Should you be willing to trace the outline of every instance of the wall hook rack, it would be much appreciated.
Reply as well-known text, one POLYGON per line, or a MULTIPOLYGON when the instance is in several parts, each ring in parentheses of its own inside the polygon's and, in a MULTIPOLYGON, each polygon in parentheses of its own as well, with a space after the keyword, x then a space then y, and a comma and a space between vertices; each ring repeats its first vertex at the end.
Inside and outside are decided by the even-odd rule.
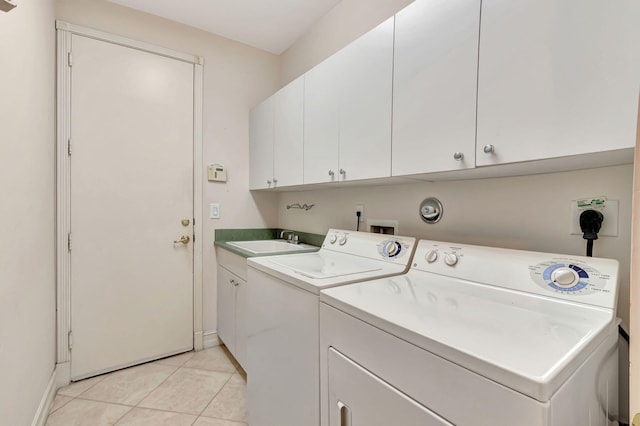
POLYGON ((9 0, 0 0, 0 11, 7 12, 11 11, 11 10, 17 6, 16 4, 9 0))
POLYGON ((313 206, 314 208, 314 204, 311 204, 309 205, 305 203, 305 204, 294 203, 296 204, 288 204, 286 207, 287 210, 292 209, 302 209, 306 211, 310 210, 313 206))

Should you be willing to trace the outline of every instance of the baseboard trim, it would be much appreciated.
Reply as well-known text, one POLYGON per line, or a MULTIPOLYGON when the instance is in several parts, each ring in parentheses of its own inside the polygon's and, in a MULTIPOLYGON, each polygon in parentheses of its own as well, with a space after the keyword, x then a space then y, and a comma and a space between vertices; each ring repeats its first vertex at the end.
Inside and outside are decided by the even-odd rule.
POLYGON ((220 345, 220 340, 219 340, 216 332, 207 332, 203 334, 203 345, 204 349, 215 347, 220 345))
POLYGON ((50 408, 55 397, 57 388, 56 385, 57 372, 57 368, 54 368, 49 381, 46 388, 32 422, 31 426, 44 426, 46 422, 49 412, 50 408))
POLYGON ((56 383, 55 385, 56 389, 69 385, 71 382, 71 378, 70 361, 60 363, 56 364, 56 383))
POLYGON ((199 351, 203 349, 203 342, 204 338, 203 336, 203 332, 199 331, 201 332, 194 332, 193 350, 195 351, 199 351))

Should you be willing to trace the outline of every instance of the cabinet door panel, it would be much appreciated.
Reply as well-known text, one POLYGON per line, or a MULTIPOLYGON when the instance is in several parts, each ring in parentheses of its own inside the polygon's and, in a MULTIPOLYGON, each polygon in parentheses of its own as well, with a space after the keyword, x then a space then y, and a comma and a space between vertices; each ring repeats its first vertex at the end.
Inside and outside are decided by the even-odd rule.
POLYGON ((543 0, 486 0, 482 3, 479 72, 477 153, 479 165, 515 162, 634 147, 638 89, 638 53, 637 20, 639 4, 636 0, 567 0, 563 1, 543 0), (483 145, 494 144, 495 154, 487 155, 482 152, 483 145))
POLYGON ((275 94, 274 133, 273 150, 274 166, 273 177, 275 182, 273 186, 283 186, 303 184, 303 140, 304 76, 295 80, 275 94))
POLYGON ((338 108, 338 86, 339 70, 337 66, 337 62, 334 57, 330 57, 309 71, 305 76, 304 113, 304 184, 313 183, 330 182, 338 179, 338 151, 339 131, 338 108))
POLYGON ((236 349, 235 328, 236 304, 235 289, 232 281, 235 276, 224 268, 218 266, 217 281, 217 332, 218 336, 225 344, 231 353, 235 355, 236 349))
POLYGON ((340 71, 339 90, 339 122, 340 126, 339 147, 339 165, 346 172, 339 179, 346 180, 386 177, 391 176, 391 121, 392 97, 393 41, 394 19, 391 18, 358 39, 335 55, 340 71))
POLYGON ((475 166, 475 133, 478 46, 480 12, 480 0, 417 0, 396 15, 394 66, 393 107, 392 172, 394 176, 470 168, 475 166), (461 162, 453 159, 456 152, 464 154, 461 162))
POLYGON ((272 96, 264 101, 251 111, 249 128, 250 134, 249 142, 250 164, 250 189, 261 189, 271 187, 273 178, 273 152, 274 130, 274 97, 272 96))
POLYGON ((239 280, 239 284, 236 288, 236 309, 235 322, 236 320, 235 334, 236 352, 235 357, 241 367, 247 370, 247 343, 248 339, 247 322, 247 282, 243 280, 239 280))

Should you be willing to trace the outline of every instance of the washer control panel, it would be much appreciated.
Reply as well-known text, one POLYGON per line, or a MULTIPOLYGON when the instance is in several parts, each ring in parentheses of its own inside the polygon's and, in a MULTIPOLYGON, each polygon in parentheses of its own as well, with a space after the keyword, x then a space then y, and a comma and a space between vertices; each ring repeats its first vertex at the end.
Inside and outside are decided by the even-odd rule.
POLYGON ((597 292, 608 292, 607 285, 607 281, 611 278, 607 275, 603 274, 595 268, 583 262, 576 260, 564 258, 556 258, 536 264, 529 267, 531 277, 535 283, 546 290, 558 293, 580 295, 591 294, 597 292))
POLYGON ((400 264, 409 265, 414 250, 416 246, 416 239, 412 237, 408 237, 352 231, 348 230, 330 229, 327 234, 322 246, 322 250, 329 250, 335 252, 345 253, 373 259, 379 259, 400 264))

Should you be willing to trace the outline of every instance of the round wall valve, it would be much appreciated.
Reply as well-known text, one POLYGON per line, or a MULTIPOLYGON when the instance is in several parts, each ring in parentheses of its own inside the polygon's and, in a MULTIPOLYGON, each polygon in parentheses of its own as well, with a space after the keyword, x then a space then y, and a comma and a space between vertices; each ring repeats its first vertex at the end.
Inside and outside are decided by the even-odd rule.
POLYGON ((429 197, 422 202, 420 206, 420 216, 423 221, 427 223, 432 224, 436 223, 442 218, 443 208, 441 202, 437 199, 433 197, 429 197))

